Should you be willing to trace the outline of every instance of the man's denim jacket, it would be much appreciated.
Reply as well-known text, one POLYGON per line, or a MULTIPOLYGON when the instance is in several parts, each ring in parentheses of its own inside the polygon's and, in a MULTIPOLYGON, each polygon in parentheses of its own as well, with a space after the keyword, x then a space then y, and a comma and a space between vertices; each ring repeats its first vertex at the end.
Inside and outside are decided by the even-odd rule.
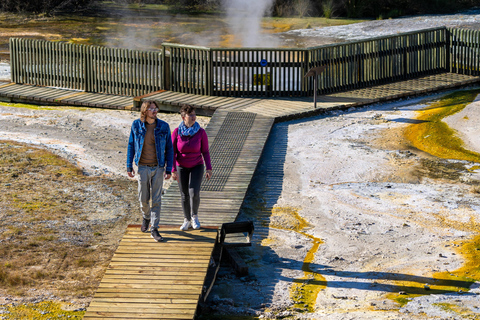
MULTIPOLYGON (((169 124, 159 119, 156 119, 156 126, 154 130, 156 153, 159 167, 165 167, 165 173, 170 174, 172 170, 173 160, 173 149, 169 124)), ((133 168, 132 162, 134 161, 137 166, 141 156, 146 130, 145 123, 139 119, 136 119, 132 124, 128 145, 127 158, 127 172, 131 172, 133 168)))

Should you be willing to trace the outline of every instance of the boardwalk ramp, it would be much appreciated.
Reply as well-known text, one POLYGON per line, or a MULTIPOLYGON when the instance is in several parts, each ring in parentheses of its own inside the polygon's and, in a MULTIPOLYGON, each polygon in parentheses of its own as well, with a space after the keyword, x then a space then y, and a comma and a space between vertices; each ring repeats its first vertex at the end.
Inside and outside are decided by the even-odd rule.
POLYGON ((204 289, 205 278, 217 236, 217 228, 195 230, 187 232, 181 232, 178 228, 166 227, 159 230, 165 240, 160 244, 152 240, 149 233, 142 233, 139 226, 129 226, 127 231, 110 263, 93 299, 83 319, 193 319, 196 311, 199 299, 204 289))

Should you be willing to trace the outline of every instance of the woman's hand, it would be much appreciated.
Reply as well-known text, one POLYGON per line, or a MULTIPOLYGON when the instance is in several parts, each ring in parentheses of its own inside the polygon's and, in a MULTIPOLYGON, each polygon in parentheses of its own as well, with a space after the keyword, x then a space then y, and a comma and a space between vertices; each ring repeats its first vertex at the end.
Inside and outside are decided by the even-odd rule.
POLYGON ((206 170, 206 179, 209 180, 210 180, 210 179, 212 176, 212 170, 206 170))
POLYGON ((171 176, 173 180, 177 180, 177 172, 172 172, 172 175, 171 176))

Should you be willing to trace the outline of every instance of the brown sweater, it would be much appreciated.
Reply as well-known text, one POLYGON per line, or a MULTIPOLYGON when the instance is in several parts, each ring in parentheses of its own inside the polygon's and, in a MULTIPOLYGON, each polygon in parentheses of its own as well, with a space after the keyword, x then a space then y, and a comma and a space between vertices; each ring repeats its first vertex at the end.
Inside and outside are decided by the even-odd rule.
POLYGON ((154 166, 158 164, 156 153, 155 143, 154 130, 156 126, 156 122, 149 124, 145 121, 146 131, 145 138, 140 159, 139 161, 139 165, 143 165, 154 166))

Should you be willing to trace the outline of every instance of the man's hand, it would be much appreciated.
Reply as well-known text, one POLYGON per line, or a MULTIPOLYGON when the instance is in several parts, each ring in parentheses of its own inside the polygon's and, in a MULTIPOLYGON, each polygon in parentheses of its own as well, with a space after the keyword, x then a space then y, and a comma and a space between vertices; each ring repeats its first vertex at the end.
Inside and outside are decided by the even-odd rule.
POLYGON ((166 172, 164 176, 166 180, 170 179, 171 175, 172 174, 168 174, 166 172))
POLYGON ((128 176, 131 178, 133 178, 135 176, 135 172, 133 168, 131 172, 127 172, 128 176))

